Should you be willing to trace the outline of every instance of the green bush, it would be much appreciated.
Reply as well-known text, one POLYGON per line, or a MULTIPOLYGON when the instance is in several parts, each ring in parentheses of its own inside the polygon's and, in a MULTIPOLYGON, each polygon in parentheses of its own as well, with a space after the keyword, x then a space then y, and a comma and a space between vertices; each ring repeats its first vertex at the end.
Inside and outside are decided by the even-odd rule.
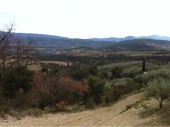
POLYGON ((122 78, 120 79, 115 80, 117 81, 114 80, 112 85, 129 85, 134 84, 134 82, 132 78, 122 78))
POLYGON ((25 93, 31 90, 32 84, 32 72, 28 70, 25 68, 15 68, 11 70, 7 70, 7 71, 4 77, 3 86, 3 91, 5 96, 8 97, 12 98, 15 97, 18 92, 23 93, 25 93))
POLYGON ((39 102, 39 106, 42 110, 43 109, 51 104, 52 101, 50 97, 43 93, 39 93, 39 100, 38 104, 39 102))
POLYGON ((97 75, 98 74, 98 70, 97 66, 90 66, 89 69, 89 73, 92 75, 97 75))
POLYGON ((86 79, 89 75, 93 75, 94 76, 98 75, 98 69, 96 65, 91 65, 85 66, 83 65, 79 66, 81 65, 76 65, 72 67, 71 66, 69 72, 72 77, 77 80, 81 80, 86 79))
POLYGON ((95 108, 96 105, 93 99, 94 98, 88 97, 86 98, 84 103, 86 108, 92 109, 95 108))
POLYGON ((149 72, 143 73, 142 75, 138 75, 135 77, 135 81, 141 84, 147 85, 146 84, 150 81, 152 81, 159 78, 167 79, 170 78, 170 69, 168 68, 164 68, 166 67, 162 68, 161 68, 157 70, 153 70, 149 72))
POLYGON ((132 68, 126 68, 122 71, 121 76, 124 77, 128 77, 132 78, 139 74, 141 74, 141 72, 142 72, 140 68, 134 67, 132 68))
POLYGON ((103 102, 103 100, 105 93, 105 81, 102 80, 96 77, 90 77, 86 80, 88 81, 89 89, 89 94, 93 99, 96 104, 99 104, 103 102))
POLYGON ((72 77, 77 80, 82 80, 87 77, 88 77, 89 73, 87 69, 88 68, 81 67, 79 68, 77 68, 73 70, 70 71, 72 72, 70 72, 72 77))
POLYGON ((112 85, 112 87, 107 94, 105 99, 106 103, 110 103, 111 102, 116 101, 122 96, 131 92, 135 89, 136 89, 136 85, 134 81, 132 80, 134 79, 128 78, 122 78, 124 79, 119 79, 113 82, 115 83, 112 85))
POLYGON ((117 66, 113 68, 111 72, 112 72, 113 79, 114 78, 120 78, 121 76, 122 71, 122 67, 117 66))

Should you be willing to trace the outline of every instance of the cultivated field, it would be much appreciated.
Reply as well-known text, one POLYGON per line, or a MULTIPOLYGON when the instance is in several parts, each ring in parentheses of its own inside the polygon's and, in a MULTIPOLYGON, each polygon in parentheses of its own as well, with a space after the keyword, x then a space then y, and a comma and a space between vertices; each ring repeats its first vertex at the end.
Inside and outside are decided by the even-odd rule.
POLYGON ((69 62, 59 61, 40 61, 40 63, 51 64, 55 64, 59 65, 64 66, 72 65, 73 64, 69 62))

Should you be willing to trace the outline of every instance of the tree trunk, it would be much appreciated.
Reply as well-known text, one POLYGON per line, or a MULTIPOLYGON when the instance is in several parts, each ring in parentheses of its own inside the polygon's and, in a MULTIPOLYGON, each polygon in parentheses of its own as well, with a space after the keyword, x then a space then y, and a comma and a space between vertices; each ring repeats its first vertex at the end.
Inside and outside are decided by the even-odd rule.
POLYGON ((5 70, 5 58, 2 58, 2 67, 1 80, 2 84, 4 80, 5 70))
POLYGON ((159 104, 159 105, 160 110, 163 106, 163 99, 160 99, 159 104))
POLYGON ((145 72, 145 59, 143 59, 142 64, 142 72, 145 72))

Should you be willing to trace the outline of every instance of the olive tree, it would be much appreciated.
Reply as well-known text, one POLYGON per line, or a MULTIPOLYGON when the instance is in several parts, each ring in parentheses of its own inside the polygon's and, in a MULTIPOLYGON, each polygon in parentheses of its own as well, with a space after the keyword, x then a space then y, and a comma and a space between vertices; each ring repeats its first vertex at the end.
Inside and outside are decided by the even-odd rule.
POLYGON ((162 108, 163 106, 163 102, 170 97, 170 79, 167 79, 159 78, 157 79, 156 79, 152 81, 151 81, 147 84, 146 91, 148 97, 153 97, 157 99, 159 103, 159 107, 162 108))

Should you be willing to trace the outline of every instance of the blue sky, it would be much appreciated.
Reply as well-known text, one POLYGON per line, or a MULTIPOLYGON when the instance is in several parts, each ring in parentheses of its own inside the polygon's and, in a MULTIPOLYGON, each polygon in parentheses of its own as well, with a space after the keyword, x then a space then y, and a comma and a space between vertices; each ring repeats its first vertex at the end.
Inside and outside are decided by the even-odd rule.
POLYGON ((15 22, 15 26, 16 32, 36 33, 45 34, 58 35, 62 36, 83 38, 100 37, 122 37, 130 35, 136 36, 157 34, 160 35, 170 36, 170 15, 169 17, 170 9, 170 0, 0 0, 0 28, 3 29, 3 27, 11 22, 15 22))

